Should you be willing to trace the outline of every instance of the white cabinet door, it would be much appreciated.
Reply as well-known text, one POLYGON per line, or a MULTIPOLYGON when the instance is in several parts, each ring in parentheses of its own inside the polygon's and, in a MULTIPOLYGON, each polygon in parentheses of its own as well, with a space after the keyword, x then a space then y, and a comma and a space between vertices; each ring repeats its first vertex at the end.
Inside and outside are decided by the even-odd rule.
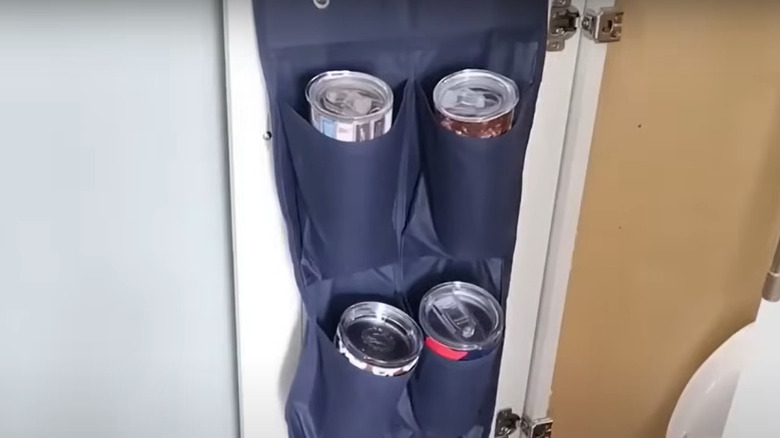
MULTIPOLYGON (((255 36, 251 0, 225 0, 225 25, 233 218, 236 306, 243 438, 285 437, 284 404, 299 352, 301 337, 300 321, 301 312, 273 178, 270 142, 263 137, 268 128, 267 100, 255 36)), ((535 411, 546 411, 562 304, 579 204, 599 85, 605 49, 594 50, 595 44, 578 35, 567 42, 565 50, 548 55, 524 172, 524 189, 507 316, 507 330, 497 408, 511 407, 516 412, 523 412, 532 367, 540 377, 536 385, 535 411), (552 303, 541 301, 543 286, 547 277, 558 277, 564 281, 553 282, 552 303), (577 72, 578 59, 594 54, 594 62, 578 63, 588 68, 577 72), (544 335, 535 342, 541 302, 543 308, 541 329, 544 335), (556 230, 553 225, 554 212, 561 220, 556 230), (544 354, 532 361, 534 347, 544 354), (564 158, 564 143, 574 151, 564 158), (551 235, 562 241, 550 248, 551 235), (553 266, 548 260, 548 248, 554 252, 553 266), (581 90, 575 87, 575 76, 581 79, 581 90)), ((613 0, 588 0, 588 8, 613 5, 613 0)), ((573 0, 572 4, 582 12, 586 7, 586 0, 573 0)))

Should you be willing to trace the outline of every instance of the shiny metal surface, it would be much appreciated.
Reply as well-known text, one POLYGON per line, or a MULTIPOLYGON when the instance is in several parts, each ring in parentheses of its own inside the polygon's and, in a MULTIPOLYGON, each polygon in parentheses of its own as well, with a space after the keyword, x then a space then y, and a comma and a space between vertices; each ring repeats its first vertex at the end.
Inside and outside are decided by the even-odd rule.
POLYGON ((764 299, 774 302, 780 301, 780 241, 779 239, 773 262, 767 275, 764 287, 763 294, 764 299))

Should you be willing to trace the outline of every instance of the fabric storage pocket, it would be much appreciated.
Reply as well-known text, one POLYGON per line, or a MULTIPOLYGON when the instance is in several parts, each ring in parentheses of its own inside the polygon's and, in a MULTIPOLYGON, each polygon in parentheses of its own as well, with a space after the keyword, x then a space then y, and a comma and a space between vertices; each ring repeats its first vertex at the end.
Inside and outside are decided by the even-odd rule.
POLYGON ((484 139, 461 136, 441 127, 423 90, 417 87, 417 100, 421 116, 422 146, 425 178, 433 224, 440 242, 446 251, 457 258, 474 259, 507 256, 513 254, 522 189, 523 167, 531 123, 532 111, 523 111, 524 98, 516 110, 517 119, 509 132, 497 137, 484 139))
POLYGON ((453 438, 465 435, 480 422, 480 410, 484 406, 488 393, 495 386, 490 382, 497 377, 494 368, 499 348, 482 357, 470 360, 454 361, 445 358, 425 347, 410 385, 410 395, 415 417, 425 438, 453 438))
POLYGON ((323 390, 318 401, 322 413, 319 438, 345 438, 386 437, 399 418, 398 405, 412 372, 394 377, 377 376, 350 363, 348 359, 339 352, 334 342, 315 324, 317 332, 317 342, 320 353, 320 380, 323 390))
POLYGON ((303 257, 309 260, 302 263, 317 267, 321 278, 330 278, 392 263, 398 256, 397 235, 393 224, 395 202, 398 185, 400 164, 406 130, 409 99, 402 99, 396 119, 388 133, 371 140, 360 142, 344 142, 328 137, 320 132, 288 105, 281 105, 281 117, 305 214, 301 219, 303 230, 303 257))

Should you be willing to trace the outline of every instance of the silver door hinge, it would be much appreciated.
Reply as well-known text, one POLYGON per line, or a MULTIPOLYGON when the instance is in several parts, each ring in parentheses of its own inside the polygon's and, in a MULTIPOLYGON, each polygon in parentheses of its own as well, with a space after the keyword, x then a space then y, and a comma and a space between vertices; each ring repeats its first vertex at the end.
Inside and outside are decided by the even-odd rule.
POLYGON ((597 42, 602 43, 616 42, 621 40, 622 34, 624 13, 620 10, 616 8, 601 8, 599 11, 587 10, 585 16, 582 21, 582 29, 587 37, 597 42))
POLYGON ((582 17, 579 10, 571 4, 571 0, 553 0, 550 12, 547 40, 547 50, 554 52, 564 50, 566 41, 574 36, 580 25, 585 36, 598 43, 619 42, 622 35, 624 13, 617 7, 602 8, 597 11, 588 9, 582 17))
POLYGON ((571 5, 571 0, 554 0, 551 7, 550 14, 550 19, 548 28, 547 51, 562 51, 565 47, 565 41, 575 35, 580 15, 579 9, 571 5))
POLYGON ((531 420, 524 416, 521 421, 521 429, 526 438, 552 438, 553 424, 553 420, 549 418, 531 420))
POLYGON ((495 438, 508 438, 520 428, 521 417, 514 413, 512 409, 504 409, 499 411, 496 418, 495 433, 495 438))
POLYGON ((504 409, 498 412, 496 419, 495 438, 510 438, 516 431, 521 431, 526 438, 552 438, 552 427, 553 423, 552 419, 547 418, 538 420, 531 420, 526 417, 521 417, 514 413, 512 409, 504 409))

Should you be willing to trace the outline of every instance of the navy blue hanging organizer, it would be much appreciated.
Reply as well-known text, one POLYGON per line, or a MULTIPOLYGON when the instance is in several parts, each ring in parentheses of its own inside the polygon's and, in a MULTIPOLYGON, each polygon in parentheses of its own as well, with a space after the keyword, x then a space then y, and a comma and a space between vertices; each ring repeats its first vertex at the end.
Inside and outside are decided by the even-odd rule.
POLYGON ((328 8, 318 9, 311 0, 254 0, 259 49, 271 103, 276 178, 298 284, 308 316, 305 344, 285 411, 291 438, 484 438, 489 436, 495 405, 501 349, 478 359, 453 363, 425 350, 415 371, 400 377, 378 377, 354 367, 337 352, 333 339, 338 319, 348 306, 363 301, 381 301, 400 307, 415 317, 423 294, 437 284, 456 280, 474 283, 495 294, 505 309, 520 202, 523 164, 544 62, 548 0, 331 0, 328 8), (356 70, 376 76, 390 84, 395 93, 395 121, 389 133, 365 143, 344 143, 324 136, 309 123, 304 88, 313 76, 328 70, 356 70), (507 134, 491 139, 464 138, 440 127, 433 118, 431 90, 442 77, 465 68, 489 69, 514 79, 521 90, 515 125, 507 134))

